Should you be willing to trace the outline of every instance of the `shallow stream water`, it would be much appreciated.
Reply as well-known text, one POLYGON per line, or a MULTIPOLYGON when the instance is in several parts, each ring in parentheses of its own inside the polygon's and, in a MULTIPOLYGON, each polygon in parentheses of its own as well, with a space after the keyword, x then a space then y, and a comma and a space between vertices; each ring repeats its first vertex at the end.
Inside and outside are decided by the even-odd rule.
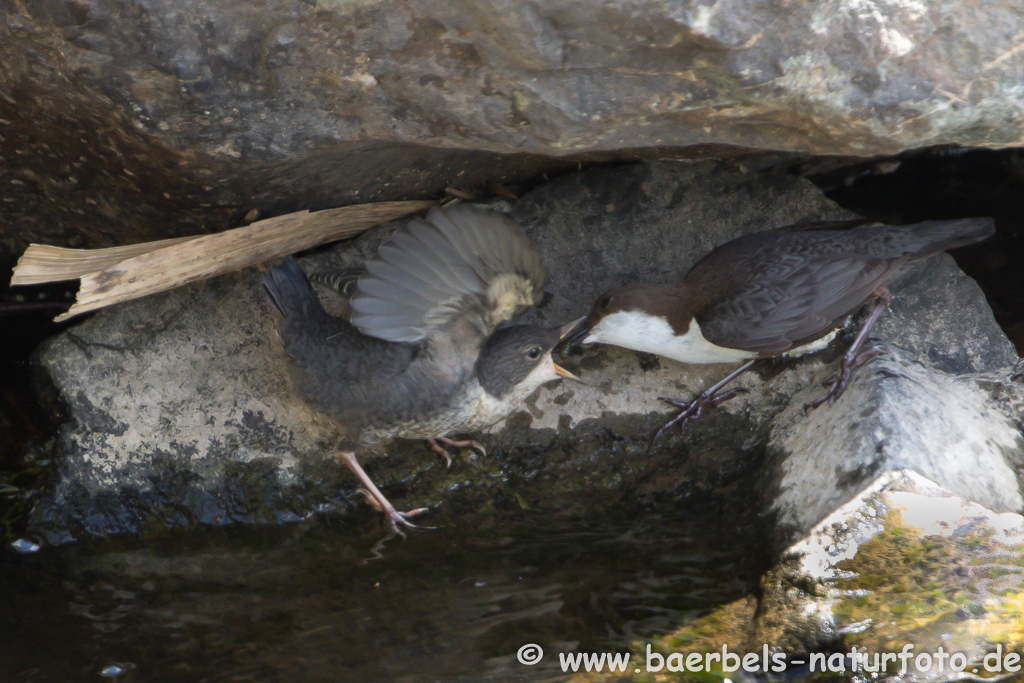
POLYGON ((439 528, 388 539, 376 521, 320 518, 282 527, 229 527, 149 539, 97 541, 17 554, 7 547, 0 565, 0 584, 9 630, 0 642, 5 681, 103 681, 103 671, 121 681, 536 681, 562 679, 558 652, 634 651, 633 660, 642 661, 638 637, 667 633, 717 605, 748 593, 760 569, 743 544, 725 546, 714 519, 679 511, 660 510, 596 519, 529 513, 496 520, 485 528, 439 528), (545 658, 529 668, 516 660, 519 648, 530 643, 542 646, 545 658))

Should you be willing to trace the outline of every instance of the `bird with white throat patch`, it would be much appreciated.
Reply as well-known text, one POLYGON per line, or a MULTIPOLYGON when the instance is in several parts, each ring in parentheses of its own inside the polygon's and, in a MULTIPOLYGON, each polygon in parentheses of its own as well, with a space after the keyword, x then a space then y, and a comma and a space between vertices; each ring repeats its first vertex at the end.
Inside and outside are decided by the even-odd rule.
POLYGON ((747 390, 740 388, 720 391, 758 359, 784 355, 801 355, 820 350, 830 342, 846 318, 873 299, 873 307, 835 374, 824 382, 828 389, 824 396, 805 406, 809 409, 833 402, 842 394, 856 368, 880 353, 882 346, 866 342, 868 333, 888 304, 890 295, 886 287, 904 263, 984 240, 994 233, 994 223, 989 217, 925 222, 905 227, 851 222, 797 226, 745 235, 716 248, 694 265, 678 284, 634 284, 607 291, 599 297, 577 330, 566 340, 571 344, 605 343, 655 354, 688 364, 744 363, 723 379, 688 402, 662 398, 680 411, 655 434, 655 441, 672 425, 685 425, 711 406, 716 406, 747 390))

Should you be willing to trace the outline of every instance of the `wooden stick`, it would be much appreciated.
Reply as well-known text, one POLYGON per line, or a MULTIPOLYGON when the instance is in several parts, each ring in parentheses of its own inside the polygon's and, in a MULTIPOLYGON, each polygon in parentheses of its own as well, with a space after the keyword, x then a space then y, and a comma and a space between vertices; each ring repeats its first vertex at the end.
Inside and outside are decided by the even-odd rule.
POLYGON ((31 244, 20 258, 14 270, 11 285, 28 285, 77 279, 87 274, 106 269, 134 256, 196 238, 189 236, 125 246, 93 250, 75 249, 36 244, 31 244))
POLYGON ((351 206, 314 212, 302 211, 259 221, 243 227, 211 235, 175 239, 101 250, 74 250, 32 245, 16 266, 12 285, 81 278, 81 287, 74 305, 65 313, 54 319, 59 322, 85 312, 148 295, 313 247, 319 244, 357 235, 378 224, 427 209, 437 203, 430 200, 387 202, 351 206))

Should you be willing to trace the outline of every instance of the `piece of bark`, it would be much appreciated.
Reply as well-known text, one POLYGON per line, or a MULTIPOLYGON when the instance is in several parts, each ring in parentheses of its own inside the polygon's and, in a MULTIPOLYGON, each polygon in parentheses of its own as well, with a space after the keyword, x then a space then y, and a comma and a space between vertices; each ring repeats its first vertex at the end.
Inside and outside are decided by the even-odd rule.
POLYGON ((355 236, 376 225, 427 209, 437 203, 431 200, 418 200, 357 205, 314 212, 303 211, 262 220, 246 226, 215 234, 166 240, 101 250, 78 250, 31 244, 14 269, 12 284, 31 284, 80 278, 81 286, 74 306, 54 319, 59 322, 85 312, 155 293, 307 249, 323 243, 355 236))

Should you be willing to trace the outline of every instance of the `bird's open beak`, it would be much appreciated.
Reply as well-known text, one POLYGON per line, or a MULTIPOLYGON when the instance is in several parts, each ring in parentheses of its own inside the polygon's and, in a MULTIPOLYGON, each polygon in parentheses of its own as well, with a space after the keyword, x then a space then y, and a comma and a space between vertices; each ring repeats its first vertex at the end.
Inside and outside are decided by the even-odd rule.
MULTIPOLYGON (((556 346, 561 346, 565 343, 565 339, 585 318, 581 317, 561 327, 559 331, 561 342, 556 346)), ((560 376, 585 384, 578 376, 560 366, 552 360, 552 364, 555 371, 560 376)))
POLYGON ((560 344, 564 349, 574 347, 580 344, 590 331, 590 326, 581 326, 586 319, 586 315, 573 321, 560 328, 560 344))
POLYGON ((571 372, 563 368, 556 363, 555 364, 552 360, 552 364, 556 373, 559 375, 568 379, 571 379, 582 383, 581 379, 571 372))

